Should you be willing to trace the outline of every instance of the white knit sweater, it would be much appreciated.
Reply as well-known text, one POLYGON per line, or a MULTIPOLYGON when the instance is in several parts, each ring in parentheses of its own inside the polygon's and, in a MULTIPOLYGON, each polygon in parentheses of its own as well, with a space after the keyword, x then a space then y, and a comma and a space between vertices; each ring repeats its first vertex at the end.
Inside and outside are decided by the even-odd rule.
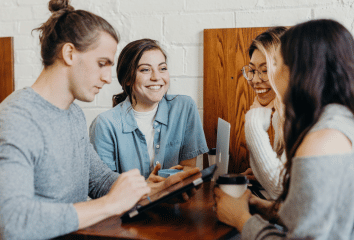
MULTIPOLYGON (((246 113, 245 120, 245 131, 246 141, 250 154, 250 165, 256 178, 264 188, 272 199, 276 199, 282 192, 282 178, 280 175, 286 160, 285 152, 282 154, 281 159, 277 158, 277 154, 271 146, 269 136, 267 132, 270 126, 272 110, 270 108, 258 107, 250 110, 246 113)), ((273 119, 272 124, 275 131, 275 137, 274 142, 276 143, 279 137, 278 128, 279 116, 276 110, 273 115, 273 119)))

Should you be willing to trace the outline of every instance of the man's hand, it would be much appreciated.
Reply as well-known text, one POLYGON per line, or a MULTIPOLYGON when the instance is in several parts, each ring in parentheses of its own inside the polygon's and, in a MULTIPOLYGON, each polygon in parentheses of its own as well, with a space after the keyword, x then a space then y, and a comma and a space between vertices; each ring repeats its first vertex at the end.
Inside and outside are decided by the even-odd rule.
POLYGON ((118 214, 122 214, 133 207, 143 196, 150 193, 151 189, 147 184, 144 177, 140 175, 140 171, 138 169, 134 169, 127 172, 121 174, 116 181, 112 186, 108 194, 105 196, 106 200, 107 208, 112 215, 118 214))

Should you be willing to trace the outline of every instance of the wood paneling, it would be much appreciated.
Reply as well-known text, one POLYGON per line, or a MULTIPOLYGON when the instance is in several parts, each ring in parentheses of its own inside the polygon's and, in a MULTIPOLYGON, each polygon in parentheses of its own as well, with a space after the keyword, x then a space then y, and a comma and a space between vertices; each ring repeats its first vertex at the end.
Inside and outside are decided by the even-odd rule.
MULTIPOLYGON (((241 173, 249 167, 249 155, 246 144, 244 130, 245 113, 248 111, 254 100, 255 94, 242 75, 241 68, 249 63, 248 49, 251 42, 254 38, 268 28, 264 27, 262 28, 241 28, 219 29, 208 29, 204 30, 204 63, 203 104, 204 112, 203 116, 204 122, 204 129, 209 149, 216 147, 217 121, 219 117, 231 123, 230 155, 229 166, 229 173, 241 173)), ((208 161, 204 161, 204 167, 208 161)))
POLYGON ((5 38, 0 38, 0 102, 1 102, 9 95, 15 90, 14 79, 14 59, 13 42, 13 38, 11 37, 3 37, 5 38))

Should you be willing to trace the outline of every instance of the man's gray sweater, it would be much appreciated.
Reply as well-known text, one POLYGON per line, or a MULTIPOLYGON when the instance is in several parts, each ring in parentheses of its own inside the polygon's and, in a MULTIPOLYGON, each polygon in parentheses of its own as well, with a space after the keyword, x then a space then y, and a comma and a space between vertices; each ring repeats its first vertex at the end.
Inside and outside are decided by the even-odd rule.
POLYGON ((44 99, 31 88, 25 88, 12 94, 0 104, 0 239, 48 239, 74 231, 78 229, 78 215, 72 203, 85 201, 88 195, 92 198, 97 198, 106 194, 119 175, 111 171, 99 158, 89 141, 85 117, 80 107, 73 103, 68 110, 59 109, 44 99))

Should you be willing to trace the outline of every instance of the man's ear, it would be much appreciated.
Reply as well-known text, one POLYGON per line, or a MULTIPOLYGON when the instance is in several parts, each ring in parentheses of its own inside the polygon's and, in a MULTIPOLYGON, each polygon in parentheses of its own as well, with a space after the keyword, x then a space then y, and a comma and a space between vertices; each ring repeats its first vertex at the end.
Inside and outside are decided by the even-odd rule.
POLYGON ((76 51, 77 51, 73 44, 71 43, 65 43, 62 48, 61 51, 62 58, 65 64, 69 66, 73 65, 74 60, 76 51))

